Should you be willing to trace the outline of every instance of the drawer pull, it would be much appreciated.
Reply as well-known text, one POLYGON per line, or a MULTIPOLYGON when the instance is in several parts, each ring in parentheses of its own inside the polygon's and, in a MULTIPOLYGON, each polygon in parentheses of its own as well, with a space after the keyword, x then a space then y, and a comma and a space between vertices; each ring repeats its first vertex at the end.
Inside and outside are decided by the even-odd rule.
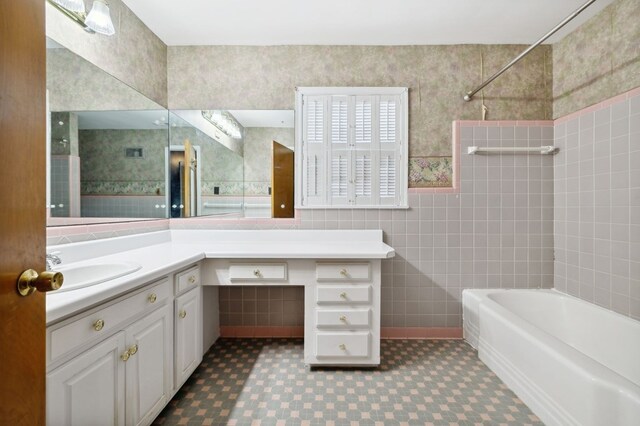
POLYGON ((347 299, 347 294, 346 292, 342 292, 341 294, 340 292, 340 298, 345 299, 347 299))
POLYGON ((93 329, 96 331, 101 331, 104 327, 105 323, 104 320, 100 319, 98 320, 96 320, 93 325, 93 329))
POLYGON ((262 275, 259 269, 255 269, 257 270, 254 270, 253 274, 255 275, 253 276, 259 277, 263 276, 262 275))
POLYGON ((343 315, 339 317, 339 320, 342 322, 347 323, 348 321, 346 316, 344 315, 343 315))
POLYGON ((340 272, 341 275, 345 277, 348 277, 348 271, 346 269, 342 269, 340 272))
POLYGON ((153 304, 154 303, 157 301, 157 295, 155 293, 151 293, 148 297, 148 299, 149 303, 153 304))
POLYGON ((346 351, 347 347, 346 348, 346 344, 340 344, 339 347, 340 350, 345 351, 346 351))
POLYGON ((138 346, 137 344, 133 344, 128 350, 128 352, 131 356, 136 354, 138 351, 138 346))
POLYGON ((180 310, 179 315, 180 318, 183 319, 187 316, 187 312, 184 310, 180 310))
POLYGON ((194 275, 190 275, 188 279, 189 283, 194 284, 196 281, 196 277, 194 275))
POLYGON ((124 352, 120 357, 122 361, 127 362, 129 360, 130 356, 129 350, 128 350, 124 352))

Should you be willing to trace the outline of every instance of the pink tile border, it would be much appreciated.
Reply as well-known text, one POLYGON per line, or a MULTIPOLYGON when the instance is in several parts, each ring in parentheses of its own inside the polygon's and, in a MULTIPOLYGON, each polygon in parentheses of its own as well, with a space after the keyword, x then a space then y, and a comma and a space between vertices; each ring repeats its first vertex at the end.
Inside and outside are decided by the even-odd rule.
POLYGON ((199 217, 183 219, 180 219, 180 222, 174 222, 180 226, 171 226, 171 228, 178 229, 185 229, 185 224, 190 225, 210 226, 217 225, 277 225, 299 225, 301 222, 301 210, 295 209, 294 218, 288 219, 266 218, 242 218, 232 219, 228 218, 204 217, 199 217))
MULTIPOLYGON (((462 328, 454 327, 383 327, 381 330, 381 339, 463 339, 463 332, 462 328)), ((295 337, 299 338, 304 337, 304 327, 298 326, 220 326, 220 333, 221 337, 225 337, 248 338, 295 337)))
POLYGON ((381 337, 384 339, 463 339, 463 329, 458 327, 381 327, 381 337))
POLYGON ((245 338, 249 337, 254 338, 264 338, 277 337, 282 338, 286 337, 293 338, 300 338, 304 337, 304 327, 300 326, 277 326, 273 327, 269 326, 220 326, 220 337, 245 338))
POLYGON ((640 87, 639 87, 605 100, 593 105, 587 107, 564 116, 557 118, 554 122, 554 124, 561 124, 581 116, 585 114, 594 112, 608 107, 615 104, 635 97, 640 95, 640 87))
POLYGON ((74 235, 74 236, 86 234, 109 232, 127 231, 139 229, 139 230, 143 230, 151 228, 164 228, 169 229, 169 219, 158 219, 156 220, 137 221, 127 222, 96 224, 83 225, 61 226, 47 227, 47 237, 54 237, 74 235))

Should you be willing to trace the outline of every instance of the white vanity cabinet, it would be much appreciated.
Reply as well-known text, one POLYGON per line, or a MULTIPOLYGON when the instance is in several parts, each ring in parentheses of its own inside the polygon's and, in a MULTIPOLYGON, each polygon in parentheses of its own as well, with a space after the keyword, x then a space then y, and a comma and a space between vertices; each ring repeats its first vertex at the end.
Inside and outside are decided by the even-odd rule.
POLYGON ((99 426, 125 425, 125 370, 123 362, 120 358, 125 349, 125 339, 124 332, 119 332, 91 348, 47 375, 47 385, 46 389, 47 401, 47 424, 52 426, 65 425, 91 425, 99 426))
POLYGON ((203 355, 203 339, 201 305, 202 303, 202 289, 198 286, 181 295, 177 296, 175 302, 175 386, 176 390, 180 388, 200 363, 203 355))
POLYGON ((346 365, 374 366, 380 364, 380 307, 381 265, 380 260, 375 259, 368 261, 320 261, 315 264, 315 281, 305 286, 305 363, 312 365, 346 365))
POLYGON ((144 286, 115 300, 81 313, 47 328, 47 425, 150 425, 202 359, 202 323, 200 274, 199 265, 195 266, 175 274, 175 286, 170 276, 144 286))

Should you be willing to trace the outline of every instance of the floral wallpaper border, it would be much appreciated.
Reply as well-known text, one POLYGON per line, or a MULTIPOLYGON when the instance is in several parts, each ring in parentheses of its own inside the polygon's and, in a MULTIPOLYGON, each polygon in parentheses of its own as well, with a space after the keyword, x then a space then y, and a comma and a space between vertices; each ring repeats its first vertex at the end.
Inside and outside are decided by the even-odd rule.
POLYGON ((450 156, 419 156, 409 158, 409 188, 416 188, 453 187, 453 158, 450 156))
POLYGON ((165 195, 165 181, 152 181, 81 181, 81 194, 84 195, 165 195))

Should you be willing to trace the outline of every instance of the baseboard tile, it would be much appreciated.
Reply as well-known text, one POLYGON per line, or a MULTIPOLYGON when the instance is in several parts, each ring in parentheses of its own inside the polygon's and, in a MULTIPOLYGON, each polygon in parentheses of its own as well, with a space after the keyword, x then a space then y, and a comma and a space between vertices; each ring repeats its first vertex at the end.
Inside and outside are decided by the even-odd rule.
MULTIPOLYGON (((304 337, 304 327, 297 326, 220 326, 220 337, 251 338, 300 338, 304 337)), ((463 335, 463 328, 455 327, 381 327, 381 339, 462 339, 463 335)))

